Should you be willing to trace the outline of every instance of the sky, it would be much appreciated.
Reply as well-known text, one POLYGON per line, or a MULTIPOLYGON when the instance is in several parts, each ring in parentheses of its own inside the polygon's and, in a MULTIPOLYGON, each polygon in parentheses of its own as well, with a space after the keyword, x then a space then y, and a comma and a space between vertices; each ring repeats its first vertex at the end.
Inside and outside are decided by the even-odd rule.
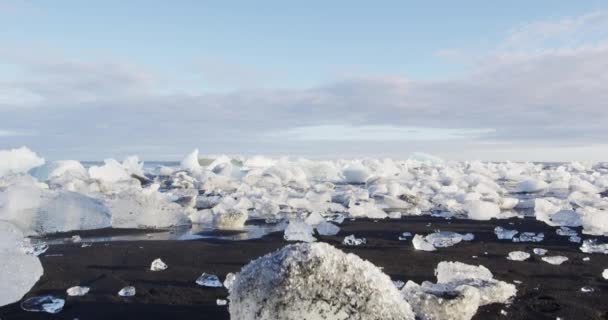
POLYGON ((403 158, 414 152, 424 152, 455 160, 608 161, 608 1, 302 1, 52 1, 0 0, 0 149, 27 146, 48 159, 98 160, 135 154, 146 160, 177 160, 196 147, 204 154, 283 155, 322 158, 384 157, 403 158))

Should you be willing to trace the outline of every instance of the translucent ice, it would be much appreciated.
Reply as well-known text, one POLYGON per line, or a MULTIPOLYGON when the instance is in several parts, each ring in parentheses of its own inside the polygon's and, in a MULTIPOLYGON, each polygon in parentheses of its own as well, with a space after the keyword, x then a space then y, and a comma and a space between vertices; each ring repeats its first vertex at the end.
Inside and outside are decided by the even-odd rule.
POLYGON ((285 230, 284 235, 284 239, 288 241, 292 241, 313 242, 317 240, 313 235, 314 231, 313 227, 307 224, 300 220, 291 220, 285 230))
POLYGON ((421 286, 409 280, 401 292, 405 300, 411 305, 414 312, 419 319, 424 320, 440 320, 444 319, 461 320, 470 320, 475 314, 480 304, 480 294, 479 290, 473 287, 464 285, 453 288, 447 288, 440 285, 436 285, 426 282, 421 286))
POLYGON ((568 258, 564 256, 545 256, 541 258, 541 259, 546 262, 553 265, 559 265, 568 260, 568 258))
POLYGON ((342 320, 354 318, 372 320, 413 320, 414 316, 408 303, 404 301, 388 276, 370 262, 361 259, 353 254, 347 254, 325 243, 304 243, 287 246, 280 250, 257 259, 245 266, 238 275, 229 296, 229 311, 232 319, 250 320, 297 319, 325 319, 342 320))
POLYGON ((519 183, 516 187, 514 191, 514 192, 523 193, 534 193, 543 191, 548 187, 547 183, 541 180, 532 179, 528 179, 519 183))
POLYGON ((514 261, 523 261, 528 259, 529 257, 530 259, 530 254, 526 252, 520 251, 512 251, 514 252, 510 252, 507 258, 508 259, 514 261))
POLYGON ((25 254, 36 256, 39 256, 47 251, 49 247, 45 242, 41 241, 34 241, 32 242, 31 238, 26 238, 23 240, 22 249, 25 254))
POLYGON ((162 271, 167 269, 169 267, 159 258, 157 259, 155 259, 151 264, 150 270, 153 271, 162 271))
POLYGON ((532 232, 521 232, 518 237, 515 237, 511 240, 514 242, 542 242, 544 239, 544 233, 537 233, 539 234, 532 232))
POLYGON ((0 306, 19 301, 33 286, 38 280, 43 273, 42 266, 38 258, 34 255, 27 254, 22 250, 23 233, 11 223, 0 220, 0 283, 2 283, 2 290, 0 290, 0 306))
POLYGON ((534 254, 541 256, 544 256, 548 251, 548 250, 540 248, 534 248, 533 250, 534 254))
POLYGON ((54 314, 59 313, 63 308, 65 303, 64 299, 59 298, 49 295, 42 296, 37 296, 31 297, 27 299, 21 303, 21 308, 26 311, 33 312, 44 312, 54 314))
POLYGON ((364 244, 366 244, 366 239, 364 238, 357 238, 353 235, 349 235, 344 238, 342 243, 345 245, 350 246, 358 246, 364 244))
POLYGON ((195 149, 183 159, 180 164, 181 168, 186 170, 193 174, 201 174, 202 172, 202 168, 199 162, 199 149, 195 149))
POLYGON ((327 222, 324 221, 317 225, 316 228, 317 232, 321 235, 326 236, 332 236, 337 234, 340 230, 340 228, 331 223, 327 222))
POLYGON ((499 226, 494 229, 494 233, 496 234, 498 239, 501 239, 512 240, 515 235, 519 233, 519 231, 515 230, 511 230, 502 228, 502 227, 499 226))
POLYGON ((442 231, 429 234, 427 236, 423 237, 416 235, 412 241, 413 244, 416 250, 430 251, 434 251, 436 248, 449 247, 459 243, 462 241, 470 241, 474 239, 474 235, 470 233, 465 234, 461 234, 454 232, 446 231, 442 231))
POLYGON ((361 183, 365 183, 371 175, 367 168, 360 164, 354 163, 343 170, 344 181, 347 183, 354 183, 356 184, 361 183))
POLYGON ((85 286, 74 286, 67 289, 66 292, 68 296, 83 296, 87 294, 90 290, 90 288, 85 286))
POLYGON ((119 296, 126 297, 130 297, 135 296, 136 292, 136 291, 135 287, 131 286, 125 286, 127 287, 123 287, 118 293, 119 296))
POLYGON ((217 229, 224 230, 242 230, 248 217, 248 213, 244 210, 240 210, 235 208, 231 208, 223 212, 214 215, 213 220, 214 225, 217 229))
POLYGON ((491 202, 476 200, 474 201, 470 201, 465 204, 465 210, 467 211, 469 219, 478 220, 489 220, 497 217, 500 213, 500 207, 496 204, 491 202))
POLYGON ((236 275, 233 273, 228 273, 225 278, 223 285, 226 289, 231 290, 231 289, 236 278, 236 275))
POLYGON ((198 285, 206 287, 212 287, 219 288, 223 286, 222 281, 221 283, 219 279, 216 275, 204 273, 195 281, 198 285))
POLYGON ((426 241, 425 237, 417 234, 413 237, 412 242, 413 245, 416 250, 427 251, 434 251, 437 249, 430 242, 426 241))

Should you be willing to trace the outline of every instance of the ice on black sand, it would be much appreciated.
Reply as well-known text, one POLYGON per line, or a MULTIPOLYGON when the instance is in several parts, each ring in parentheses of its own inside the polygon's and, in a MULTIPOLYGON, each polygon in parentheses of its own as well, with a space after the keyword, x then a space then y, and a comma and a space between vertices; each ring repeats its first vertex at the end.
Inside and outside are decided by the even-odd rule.
POLYGON ((59 313, 63 308, 66 300, 50 295, 44 295, 42 296, 37 296, 31 297, 22 302, 20 306, 23 310, 31 312, 44 312, 54 314, 59 313))
POLYGON ((210 287, 219 288, 223 286, 222 281, 221 283, 218 277, 218 276, 211 274, 204 273, 196 280, 196 284, 201 285, 199 286, 210 287))

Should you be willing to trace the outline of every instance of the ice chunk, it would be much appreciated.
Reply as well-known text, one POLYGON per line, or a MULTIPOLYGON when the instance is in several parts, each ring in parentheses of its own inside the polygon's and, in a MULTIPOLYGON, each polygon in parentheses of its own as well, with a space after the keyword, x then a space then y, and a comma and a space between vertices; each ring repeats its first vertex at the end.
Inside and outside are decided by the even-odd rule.
POLYGON ((515 230, 513 230, 505 229, 499 226, 497 226, 496 228, 495 226, 494 232, 497 236, 498 239, 505 240, 512 240, 515 235, 519 233, 519 231, 515 230))
POLYGON ((248 213, 244 210, 240 210, 235 208, 231 208, 221 213, 214 215, 213 220, 214 225, 217 229, 224 230, 242 230, 248 217, 248 213))
POLYGON ((114 159, 106 159, 103 166, 93 166, 89 168, 89 174, 90 178, 99 180, 110 183, 132 179, 131 174, 119 162, 114 159))
POLYGON ((195 149, 189 154, 181 161, 180 166, 182 169, 186 170, 195 175, 201 174, 202 172, 202 168, 199 162, 199 149, 195 149))
POLYGON ((366 182, 370 178, 371 174, 367 168, 362 165, 357 163, 353 163, 345 168, 342 173, 344 177, 344 182, 354 184, 362 184, 366 182))
POLYGON ((416 234, 413 238, 412 241, 413 246, 416 250, 429 251, 435 251, 436 249, 433 245, 427 241, 426 240, 424 236, 416 234))
POLYGON ((0 306, 12 303, 20 300, 24 294, 28 292, 38 280, 43 273, 43 268, 38 258, 34 255, 24 253, 22 249, 23 235, 21 231, 12 224, 8 222, 0 220, 0 281, 2 288, 0 291, 0 306))
POLYGON ((77 179, 86 180, 88 177, 88 172, 79 161, 71 160, 63 160, 61 161, 57 161, 32 169, 29 173, 40 181, 58 180, 67 179, 77 179))
POLYGON ((29 149, 25 146, 20 148, 7 150, 0 150, 0 177, 11 174, 25 173, 31 169, 45 164, 45 160, 29 149))
POLYGON ((545 256, 541 258, 541 259, 546 262, 553 265, 559 265, 568 260, 568 258, 564 256, 545 256))
POLYGON ((608 269, 604 269, 603 274, 602 272, 602 277, 607 280, 608 280, 608 269))
POLYGON ((351 217, 366 217, 372 219, 384 219, 388 217, 388 216, 383 210, 376 206, 374 202, 370 201, 362 201, 355 203, 349 207, 348 211, 351 217))
POLYGON ((438 284, 444 284, 452 289, 462 285, 468 285, 479 289, 480 293, 480 305, 484 305, 494 303, 505 303, 515 296, 517 290, 514 285, 501 281, 495 280, 491 272, 483 266, 475 266, 457 262, 439 262, 435 272, 438 284))
POLYGON ((409 280, 401 292, 405 300, 411 305, 414 312, 420 320, 440 320, 444 319, 459 320, 470 320, 475 314, 480 304, 480 291, 473 287, 465 285, 449 289, 439 285, 434 285, 426 282, 421 286, 409 280))
POLYGON ((476 201, 470 201, 465 204, 465 210, 467 211, 469 219, 478 220, 489 220, 497 217, 500 213, 500 208, 497 204, 485 201, 474 200, 476 201))
POLYGON ((556 230, 556 234, 562 236, 578 236, 577 231, 567 227, 561 227, 557 229, 556 230))
POLYGON ((514 190, 514 192, 519 193, 535 193, 544 191, 548 186, 548 185, 545 181, 534 179, 528 179, 518 183, 518 184, 514 190))
POLYGON ((316 229, 319 234, 325 236, 332 236, 338 234, 340 230, 340 228, 331 223, 327 222, 324 221, 316 226, 316 229))
POLYGON ((226 289, 230 291, 233 285, 236 278, 236 275, 233 273, 228 273, 225 278, 223 285, 226 289))
POLYGON ((280 250, 250 262, 239 273, 229 296, 229 310, 231 318, 244 320, 253 319, 265 320, 278 319, 327 319, 342 320, 354 318, 373 320, 413 320, 414 316, 408 303, 404 301, 388 276, 370 262, 361 259, 353 254, 347 254, 325 243, 303 243, 287 246, 280 250))
POLYGON ((220 288, 224 285, 222 283, 216 275, 204 273, 195 281, 197 284, 201 286, 208 287, 220 288))
POLYGON ((581 288, 581 292, 586 293, 591 293, 595 291, 592 287, 588 286, 586 286, 581 288))
POLYGON ((512 251, 514 252, 510 252, 507 258, 508 259, 514 261, 523 261, 528 259, 529 257, 530 259, 530 254, 526 252, 520 251, 512 251))
POLYGON ((305 219, 305 223, 306 223, 312 226, 315 226, 325 221, 324 217, 318 212, 314 211, 305 219))
POLYGON ((90 290, 90 288, 85 286, 74 286, 67 289, 66 292, 68 296, 83 296, 87 294, 90 290))
POLYGON ((221 299, 216 299, 216 304, 219 306, 223 306, 227 305, 227 300, 221 299))
POLYGON ((357 246, 365 244, 367 240, 364 238, 357 238, 353 235, 349 235, 344 238, 342 243, 345 245, 350 246, 357 246))
POLYGON ((43 241, 34 241, 33 242, 31 238, 26 238, 23 240, 22 247, 22 252, 28 255, 39 256, 47 251, 49 247, 48 244, 43 241))
POLYGON ((540 248, 534 248, 533 250, 534 254, 535 254, 539 256, 544 256, 548 251, 548 250, 540 248))
POLYGON ((598 243, 597 240, 593 239, 588 239, 584 241, 580 248, 581 251, 585 253, 599 253, 608 254, 608 243, 598 243))
POLYGON ((160 258, 156 258, 151 264, 150 270, 153 271, 162 271, 167 269, 168 267, 160 258))
POLYGON ((131 286, 125 286, 127 287, 123 287, 118 293, 119 296, 126 297, 131 297, 136 295, 136 291, 135 287, 131 286))
POLYGON ((544 233, 539 233, 537 234, 533 232, 523 232, 517 237, 515 237, 511 240, 514 242, 540 242, 544 240, 544 233))
POLYGON ((313 227, 307 224, 300 220, 291 220, 288 225, 284 232, 284 239, 288 241, 294 241, 313 242, 317 240, 313 235, 314 231, 313 227))
POLYGON ((59 313, 63 308, 66 300, 50 295, 44 295, 42 296, 37 296, 31 297, 22 302, 20 306, 24 310, 30 312, 44 312, 54 314, 59 313))
POLYGON ((474 239, 474 235, 471 233, 464 234, 460 234, 455 232, 445 231, 440 232, 432 233, 426 236, 425 240, 430 243, 436 248, 445 247, 449 247, 459 243, 462 241, 471 241, 474 239))
POLYGON ((608 212, 605 210, 600 210, 596 208, 590 207, 584 207, 576 210, 580 213, 581 224, 583 227, 583 233, 591 235, 604 236, 608 236, 608 212))

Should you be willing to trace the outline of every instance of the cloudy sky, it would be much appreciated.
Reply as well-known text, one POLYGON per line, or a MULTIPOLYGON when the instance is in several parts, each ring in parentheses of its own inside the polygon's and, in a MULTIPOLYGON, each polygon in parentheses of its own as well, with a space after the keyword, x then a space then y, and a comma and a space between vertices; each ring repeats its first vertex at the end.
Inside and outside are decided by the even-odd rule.
POLYGON ((47 158, 92 160, 136 154, 148 160, 177 160, 196 146, 204 153, 291 155, 320 158, 387 156, 400 158, 418 150, 452 159, 513 160, 608 160, 608 1, 362 1, 63 1, 0 0, 0 149, 26 145, 47 158))

